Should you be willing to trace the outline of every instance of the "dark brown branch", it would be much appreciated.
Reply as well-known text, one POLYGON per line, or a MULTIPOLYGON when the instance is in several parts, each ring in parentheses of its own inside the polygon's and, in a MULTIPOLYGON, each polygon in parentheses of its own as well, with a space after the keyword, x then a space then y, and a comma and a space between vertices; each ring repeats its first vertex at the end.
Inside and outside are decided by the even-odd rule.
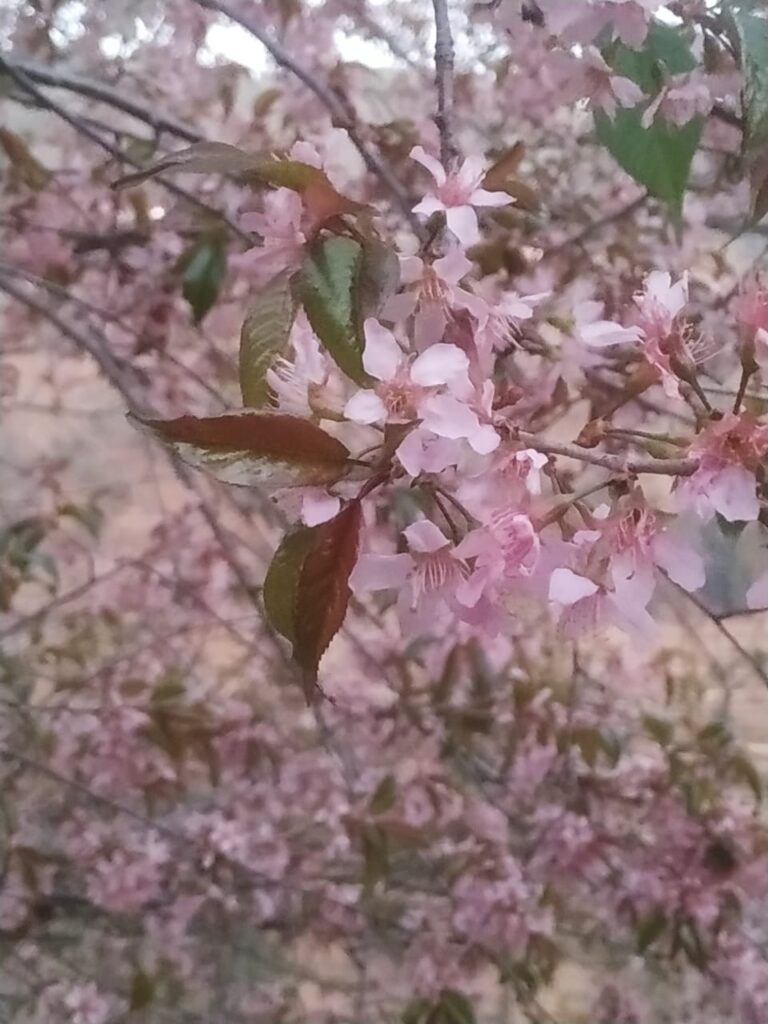
MULTIPOLYGON (((103 138, 97 131, 43 92, 23 71, 17 69, 0 55, 0 70, 4 69, 20 89, 36 100, 41 107, 55 114, 81 135, 112 156, 118 162, 125 163, 139 170, 144 169, 142 165, 103 138)), ((170 192, 186 202, 223 222, 239 237, 251 246, 253 238, 242 230, 224 214, 209 205, 190 192, 159 174, 155 180, 170 192)))
POLYGON ((150 126, 156 134, 167 133, 191 143, 204 141, 204 137, 195 130, 168 116, 136 102, 120 92, 107 85, 56 67, 46 67, 27 60, 10 60, 6 58, 4 62, 7 69, 13 69, 20 72, 36 84, 64 89, 113 107, 150 126))
POLYGON ((454 46, 448 10, 447 0, 433 0, 436 33, 435 40, 435 80, 437 92, 437 114, 435 119, 440 135, 441 161, 446 169, 451 169, 459 158, 455 139, 454 112, 454 46))
POLYGON ((560 455, 599 466, 619 475, 634 474, 647 474, 681 476, 688 476, 694 473, 698 466, 698 461, 693 458, 678 458, 662 459, 651 457, 640 458, 609 453, 603 453, 574 444, 567 444, 552 442, 525 431, 517 431, 515 437, 534 450, 547 454, 560 455))

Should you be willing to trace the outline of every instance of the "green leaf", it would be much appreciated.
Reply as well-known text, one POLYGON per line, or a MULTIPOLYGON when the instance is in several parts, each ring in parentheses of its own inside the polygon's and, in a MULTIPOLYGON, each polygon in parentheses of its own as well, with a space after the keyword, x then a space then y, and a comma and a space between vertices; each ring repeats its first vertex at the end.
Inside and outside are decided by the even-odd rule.
POLYGON ((195 324, 199 324, 214 305, 226 272, 226 252, 221 240, 207 238, 200 241, 181 259, 184 267, 182 279, 182 291, 192 310, 195 324))
POLYGON ((361 837, 362 852, 364 864, 363 871, 363 888, 366 895, 370 895, 379 881, 386 878, 389 874, 390 867, 389 858, 389 842, 386 832, 377 825, 369 825, 364 827, 361 837))
POLYGON ((475 1024, 476 1018, 471 1003, 463 994, 455 990, 445 990, 442 994, 440 999, 441 1019, 448 1024, 475 1024))
POLYGON ((636 943, 638 952, 642 954, 662 935, 667 925, 667 918, 663 909, 657 908, 644 916, 638 923, 636 930, 636 943))
POLYGON ((768 210, 768 162, 765 157, 768 144, 768 17, 764 6, 751 3, 730 4, 728 13, 739 42, 739 58, 743 77, 742 102, 744 124, 743 129, 743 154, 750 173, 752 189, 752 207, 754 219, 760 219, 768 210))
POLYGON ((393 807, 395 803, 397 795, 397 791, 395 779, 391 774, 387 774, 381 781, 374 792, 369 802, 368 808, 371 813, 376 815, 385 813, 393 807))
POLYGON ((425 998, 417 997, 410 1001, 405 1008, 401 1016, 401 1024, 420 1024, 429 1008, 429 1003, 425 998))
MULTIPOLYGON (((679 215, 693 157, 698 145, 703 125, 702 119, 698 117, 682 127, 669 124, 658 116, 648 128, 642 126, 642 109, 619 109, 613 121, 602 111, 595 111, 596 136, 626 171, 652 195, 669 203, 674 214, 679 215)), ((654 95, 659 92, 667 75, 689 71, 695 67, 695 61, 681 33, 672 27, 655 23, 651 27, 642 50, 636 51, 619 44, 606 48, 603 55, 617 73, 634 80, 646 93, 654 95)))
POLYGON ((262 594, 268 619, 272 625, 279 633, 293 644, 295 639, 297 595, 301 569, 314 538, 314 528, 300 527, 285 536, 274 555, 264 580, 262 594))
POLYGON ((300 417, 276 413, 244 411, 203 418, 184 416, 171 420, 144 419, 129 413, 129 420, 162 442, 182 461, 195 468, 205 470, 222 482, 238 486, 263 486, 273 488, 322 485, 337 481, 349 471, 349 451, 341 442, 314 424, 300 417))
POLYGON ((269 388, 266 381, 266 374, 276 357, 285 352, 296 311, 296 304, 292 291, 290 273, 283 273, 272 279, 252 300, 241 329, 239 357, 239 374, 243 405, 253 407, 265 406, 269 398, 269 388))
POLYGON ((729 12, 739 40, 740 60, 744 81, 742 97, 744 116, 744 150, 751 153, 761 150, 768 144, 768 11, 755 8, 753 4, 734 4, 729 12))
POLYGON ((155 992, 155 983, 152 977, 139 969, 133 976, 131 980, 130 989, 128 997, 130 1011, 136 1011, 144 1009, 154 1000, 155 992))
POLYGON ((327 351, 344 373, 359 385, 364 386, 370 382, 362 363, 363 346, 362 325, 363 318, 359 292, 362 257, 362 246, 351 238, 335 236, 325 239, 313 248, 303 268, 300 285, 301 298, 310 324, 327 351))

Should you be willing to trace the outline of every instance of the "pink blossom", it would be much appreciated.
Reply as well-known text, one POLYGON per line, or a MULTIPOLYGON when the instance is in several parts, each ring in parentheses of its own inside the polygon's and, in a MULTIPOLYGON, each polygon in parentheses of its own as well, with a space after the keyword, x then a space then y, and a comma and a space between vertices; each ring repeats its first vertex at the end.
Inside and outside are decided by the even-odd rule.
POLYGON ((302 228, 303 204, 299 193, 287 188, 279 188, 264 197, 264 213, 252 212, 243 214, 240 219, 241 225, 245 230, 255 232, 262 236, 261 244, 231 258, 230 262, 234 267, 252 276, 260 286, 284 271, 298 269, 302 260, 307 239, 302 228))
POLYGON ((379 382, 373 389, 360 389, 345 405, 345 417, 360 424, 382 423, 387 420, 406 421, 420 416, 433 390, 447 384, 465 392, 469 385, 467 374, 469 363, 467 356, 457 346, 441 343, 431 346, 412 362, 408 360, 392 332, 385 328, 375 319, 369 318, 364 323, 365 343, 363 362, 366 372, 379 382))
POLYGON ((466 576, 466 567, 457 551, 436 525, 428 520, 420 520, 403 530, 409 549, 407 553, 388 555, 362 554, 350 578, 350 585, 355 593, 394 589, 401 591, 401 599, 412 612, 425 601, 431 605, 441 602, 452 602, 455 588, 466 576))
POLYGON ((737 298, 732 305, 747 353, 751 355, 764 371, 768 368, 768 291, 759 275, 753 275, 743 281, 737 298))
POLYGON ((688 452, 699 461, 698 469, 690 476, 677 481, 676 492, 682 505, 691 507, 704 519, 711 518, 715 511, 729 521, 751 521, 757 518, 760 508, 757 497, 755 473, 768 449, 768 429, 747 413, 737 414, 729 413, 709 424, 698 436, 688 452))
POLYGON ((414 207, 414 212, 428 216, 438 212, 445 212, 447 226, 464 247, 470 247, 480 239, 477 217, 473 207, 497 207, 512 204, 514 199, 505 192, 492 192, 480 187, 486 171, 485 161, 478 157, 468 157, 457 171, 447 172, 440 163, 419 145, 411 150, 410 157, 423 165, 433 176, 436 188, 414 207))
POLYGON ((649 128, 658 115, 679 128, 696 117, 705 117, 712 108, 714 100, 710 89, 706 81, 701 75, 695 73, 673 76, 662 88, 644 112, 641 120, 643 127, 649 128))
POLYGON ((421 350, 441 339, 446 326, 456 310, 467 310, 479 319, 485 314, 486 305, 480 297, 460 286, 460 282, 471 270, 473 266, 459 247, 453 247, 443 256, 427 265, 419 256, 405 256, 400 259, 401 281, 406 287, 405 291, 391 298, 385 307, 382 315, 387 320, 401 320, 415 313, 414 338, 417 349, 421 350))

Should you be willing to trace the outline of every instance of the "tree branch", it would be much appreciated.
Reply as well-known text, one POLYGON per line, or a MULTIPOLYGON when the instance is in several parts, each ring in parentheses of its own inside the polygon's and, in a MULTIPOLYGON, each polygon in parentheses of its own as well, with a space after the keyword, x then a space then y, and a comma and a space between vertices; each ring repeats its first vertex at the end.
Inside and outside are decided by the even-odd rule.
POLYGON ((525 431, 516 431, 515 437, 534 450, 547 454, 560 455, 599 466, 617 474, 647 474, 681 476, 691 476, 698 468, 698 460, 691 458, 660 459, 652 457, 638 458, 608 453, 602 453, 573 444, 566 444, 551 442, 541 439, 536 435, 525 431))
POLYGON ((458 152, 455 141, 454 118, 454 46, 449 17, 447 0, 433 0, 436 32, 435 43, 435 81, 437 90, 438 110, 435 120, 440 134, 441 161, 446 169, 451 169, 458 159, 458 152))
POLYGON ((150 126, 158 136, 164 132, 191 143, 204 141, 204 136, 193 129, 170 117, 138 103, 107 85, 58 68, 46 67, 24 59, 11 61, 5 58, 4 64, 10 75, 10 69, 20 72, 29 79, 38 84, 67 90, 113 107, 150 126))
POLYGON ((256 22, 232 9, 225 0, 191 0, 199 6, 223 15, 244 29, 261 43, 280 67, 293 73, 321 102, 329 112, 334 125, 345 128, 367 167, 382 183, 395 200, 414 232, 419 238, 423 238, 423 227, 412 212, 412 199, 387 163, 367 145, 359 131, 348 108, 331 89, 294 60, 278 41, 256 22))
MULTIPOLYGON (((40 106, 55 114, 81 135, 108 153, 116 160, 140 170, 144 166, 101 137, 98 132, 47 95, 22 71, 10 64, 4 57, 0 56, 0 70, 5 69, 13 81, 25 92, 36 100, 40 106)), ((250 246, 253 238, 241 229, 223 213, 210 206, 193 194, 161 175, 156 175, 155 180, 164 186, 168 191, 209 215, 213 215, 227 225, 233 232, 250 246)))

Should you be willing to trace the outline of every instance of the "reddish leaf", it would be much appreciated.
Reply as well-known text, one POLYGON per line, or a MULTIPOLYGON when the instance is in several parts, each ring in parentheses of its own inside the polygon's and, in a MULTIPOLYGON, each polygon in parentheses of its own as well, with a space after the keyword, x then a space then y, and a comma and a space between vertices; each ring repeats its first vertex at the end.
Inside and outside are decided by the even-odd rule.
POLYGON ((184 416, 168 421, 128 417, 172 449, 183 461, 196 468, 205 469, 222 482, 242 486, 262 485, 273 488, 327 484, 340 479, 349 468, 348 460, 349 452, 345 445, 312 423, 299 417, 274 413, 242 412, 204 418, 184 416))
POLYGON ((362 518, 360 500, 353 500, 333 519, 315 528, 314 541, 302 564, 297 591, 295 630, 294 658, 303 670, 305 690, 309 700, 320 661, 328 646, 344 621, 350 596, 349 577, 357 561, 362 518))
POLYGON ((525 153, 525 147, 523 141, 518 141, 501 155, 489 169, 486 173, 481 186, 489 191, 499 191, 504 190, 508 180, 513 177, 525 153))

